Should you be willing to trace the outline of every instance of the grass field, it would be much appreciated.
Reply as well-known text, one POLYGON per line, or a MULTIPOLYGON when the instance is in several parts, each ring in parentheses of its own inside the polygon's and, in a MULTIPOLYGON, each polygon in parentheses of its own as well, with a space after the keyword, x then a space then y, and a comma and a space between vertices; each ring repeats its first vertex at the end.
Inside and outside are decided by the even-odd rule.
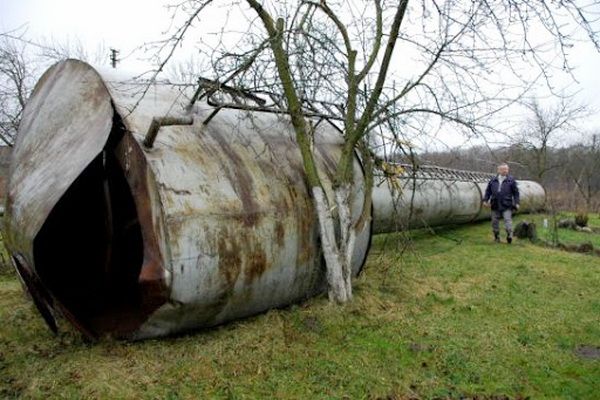
POLYGON ((409 244, 403 234, 376 236, 365 271, 355 283, 355 301, 344 307, 330 306, 324 297, 210 330, 175 338, 132 343, 107 340, 89 345, 68 329, 57 338, 51 335, 24 296, 14 275, 0 275, 0 398, 145 398, 150 399, 241 398, 358 398, 504 398, 550 398, 599 399, 600 395, 600 359, 596 358, 600 345, 600 258, 546 248, 519 241, 512 245, 492 243, 488 223, 438 231, 436 235, 423 231, 414 233, 409 244))

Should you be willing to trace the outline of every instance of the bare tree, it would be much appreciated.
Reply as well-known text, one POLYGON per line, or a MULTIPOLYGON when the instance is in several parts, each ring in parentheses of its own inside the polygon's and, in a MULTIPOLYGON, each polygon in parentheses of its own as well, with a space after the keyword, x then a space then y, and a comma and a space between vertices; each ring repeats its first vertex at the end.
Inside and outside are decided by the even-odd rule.
POLYGON ((553 106, 543 107, 536 99, 525 104, 531 114, 526 121, 524 127, 518 135, 511 139, 516 145, 515 151, 520 154, 516 155, 526 166, 532 176, 543 183, 547 173, 561 165, 563 161, 553 160, 550 156, 550 150, 558 145, 563 144, 568 135, 577 132, 577 123, 590 113, 586 106, 573 103, 569 98, 560 97, 559 103, 553 106))
POLYGON ((8 38, 4 36, 0 36, 0 139, 7 145, 12 146, 19 125, 21 114, 26 102, 32 87, 34 77, 30 67, 27 62, 26 49, 24 44, 18 41, 8 38))
POLYGON ((587 210, 591 210, 595 207, 600 206, 600 202, 598 202, 598 196, 600 193, 600 134, 593 134, 586 142, 575 145, 569 149, 569 155, 566 161, 566 171, 574 183, 576 188, 584 199, 587 210))
POLYGON ((104 63, 107 58, 102 56, 103 47, 99 46, 96 52, 88 52, 79 40, 73 40, 61 42, 45 39, 34 41, 28 39, 22 30, 0 33, 0 141, 9 146, 13 145, 18 129, 22 112, 36 81, 44 70, 53 63, 59 60, 67 58, 77 58, 88 61, 93 61, 97 64, 104 63))
POLYGON ((216 82, 215 88, 227 84, 252 92, 270 91, 282 96, 276 105, 288 115, 293 126, 317 213, 326 264, 330 300, 344 303, 352 298, 350 259, 357 233, 364 228, 370 206, 370 191, 373 135, 391 119, 401 126, 401 133, 418 135, 443 123, 450 123, 466 134, 475 135, 482 129, 493 129, 489 118, 512 104, 539 79, 549 80, 556 57, 568 71, 566 50, 580 31, 598 48, 598 34, 593 28, 593 7, 572 0, 555 3, 534 0, 489 2, 382 0, 331 1, 294 0, 272 2, 253 0, 218 2, 211 0, 187 0, 173 5, 174 21, 181 21, 170 36, 156 44, 157 67, 154 76, 161 72, 176 50, 202 21, 210 5, 218 3, 226 10, 222 28, 211 42, 200 38, 200 53, 208 61, 203 73, 216 82), (315 161, 312 144, 315 125, 320 119, 336 125, 342 133, 344 141, 333 184, 334 199, 327 198, 315 161), (363 217, 353 224, 350 211, 354 180, 352 164, 355 152, 360 152, 368 174, 363 217), (316 100, 333 106, 315 111, 316 100), (238 14, 234 27, 230 14, 238 14))

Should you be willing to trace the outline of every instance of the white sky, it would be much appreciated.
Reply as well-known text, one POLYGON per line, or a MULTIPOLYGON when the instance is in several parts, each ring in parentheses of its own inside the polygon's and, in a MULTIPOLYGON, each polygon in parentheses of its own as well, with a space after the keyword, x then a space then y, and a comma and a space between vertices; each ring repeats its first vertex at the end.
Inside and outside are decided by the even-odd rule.
MULTIPOLYGON (((28 37, 33 40, 52 39, 61 42, 71 39, 78 39, 92 51, 103 45, 106 50, 112 47, 119 49, 122 57, 141 44, 159 39, 169 27, 169 13, 165 6, 170 1, 160 0, 104 0, 100 1, 78 0, 0 0, 0 32, 4 32, 26 25, 28 37)), ((580 125, 585 130, 600 130, 600 56, 589 43, 581 43, 570 50, 570 63, 575 67, 574 76, 579 81, 569 86, 569 92, 578 92, 573 101, 588 104, 598 111, 580 125)), ((144 69, 144 63, 133 56, 122 61, 119 67, 125 70, 140 71, 144 69)), ((563 87, 569 83, 569 77, 558 74, 555 81, 556 87, 563 87)), ((461 138, 445 139, 442 135, 440 139, 447 142, 452 146, 461 145, 461 138)), ((214 23, 218 24, 220 18, 215 18, 214 23)))
MULTIPOLYGON (((104 0, 100 1, 78 0, 0 0, 0 30, 4 32, 26 25, 27 29, 26 35, 33 40, 44 38, 63 42, 70 39, 78 39, 92 50, 103 44, 107 49, 114 47, 121 50, 123 55, 145 42, 158 39, 168 27, 169 20, 167 11, 161 0, 104 0)), ((128 66, 135 68, 136 64, 128 66)))

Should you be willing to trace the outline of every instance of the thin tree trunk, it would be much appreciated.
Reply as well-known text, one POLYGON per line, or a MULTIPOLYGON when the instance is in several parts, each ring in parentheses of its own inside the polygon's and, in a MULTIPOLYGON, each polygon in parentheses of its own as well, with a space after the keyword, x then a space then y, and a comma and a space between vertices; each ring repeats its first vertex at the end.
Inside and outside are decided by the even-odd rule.
POLYGON ((352 259, 356 237, 356 231, 353 226, 350 206, 351 202, 351 184, 344 184, 334 190, 338 212, 340 231, 340 252, 342 259, 342 270, 346 292, 347 301, 352 299, 352 259))
MULTIPOLYGON (((350 204, 354 146, 361 136, 355 134, 354 138, 344 146, 336 175, 343 178, 335 180, 343 183, 339 186, 334 186, 335 200, 340 221, 341 232, 339 243, 336 237, 335 224, 330 205, 321 183, 309 142, 310 133, 302 109, 302 104, 297 92, 290 71, 289 61, 283 44, 282 37, 285 27, 284 18, 278 18, 276 23, 258 0, 245 0, 253 8, 261 19, 268 33, 277 69, 288 105, 288 109, 302 156, 305 170, 312 193, 319 221, 321 243, 327 269, 327 278, 330 300, 343 304, 352 298, 352 277, 351 262, 354 248, 356 233, 352 223, 350 204)), ((403 1, 404 7, 400 7, 393 24, 392 34, 383 60, 391 56, 400 23, 405 10, 407 1, 403 1)), ((383 77, 380 76, 375 90, 378 94, 369 98, 373 109, 383 84, 383 77)), ((384 75, 388 65, 384 65, 380 74, 384 75)), ((365 131, 366 125, 360 132, 365 131)))
POLYGON ((343 257, 337 244, 335 230, 334 219, 326 197, 322 188, 317 186, 312 188, 313 198, 316 206, 320 229, 320 233, 321 243, 326 265, 326 275, 328 286, 328 293, 330 301, 334 301, 340 303, 344 303, 348 301, 347 280, 345 276, 345 257, 343 257))

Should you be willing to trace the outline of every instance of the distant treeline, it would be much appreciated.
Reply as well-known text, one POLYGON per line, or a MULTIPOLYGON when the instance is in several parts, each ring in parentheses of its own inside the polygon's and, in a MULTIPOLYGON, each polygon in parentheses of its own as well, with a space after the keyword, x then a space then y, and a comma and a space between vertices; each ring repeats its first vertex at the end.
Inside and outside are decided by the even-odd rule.
MULTIPOLYGON (((510 165, 512 174, 518 179, 529 179, 537 181, 543 184, 547 191, 548 197, 548 206, 558 210, 578 210, 592 212, 600 212, 600 135, 592 135, 588 141, 565 147, 557 147, 535 148, 516 145, 492 149, 486 146, 480 146, 446 151, 422 153, 415 157, 414 163, 426 165, 436 165, 450 168, 488 172, 494 173, 498 164, 504 161, 510 165)), ((405 157, 396 157, 393 161, 412 162, 405 157)))

